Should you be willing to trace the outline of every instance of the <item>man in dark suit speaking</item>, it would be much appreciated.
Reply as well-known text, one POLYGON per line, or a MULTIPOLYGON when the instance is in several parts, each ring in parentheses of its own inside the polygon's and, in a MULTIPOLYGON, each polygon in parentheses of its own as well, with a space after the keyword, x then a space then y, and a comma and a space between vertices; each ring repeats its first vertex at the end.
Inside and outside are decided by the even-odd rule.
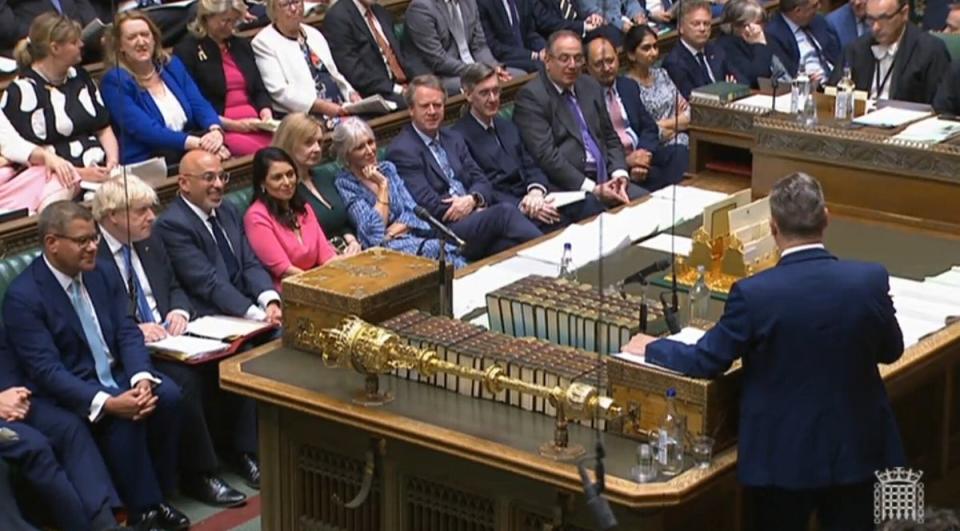
POLYGON ((752 498, 754 529, 805 530, 811 512, 817 511, 822 529, 851 531, 873 529, 873 472, 905 463, 897 425, 876 364, 895 362, 903 353, 903 340, 889 293, 888 272, 878 264, 839 260, 823 247, 822 238, 828 216, 819 182, 807 175, 796 173, 778 181, 770 192, 771 229, 782 256, 777 266, 733 284, 721 320, 694 345, 637 335, 626 350, 645 354, 647 361, 697 377, 715 377, 725 372, 736 358, 743 357, 743 374, 739 424, 738 477, 752 498))

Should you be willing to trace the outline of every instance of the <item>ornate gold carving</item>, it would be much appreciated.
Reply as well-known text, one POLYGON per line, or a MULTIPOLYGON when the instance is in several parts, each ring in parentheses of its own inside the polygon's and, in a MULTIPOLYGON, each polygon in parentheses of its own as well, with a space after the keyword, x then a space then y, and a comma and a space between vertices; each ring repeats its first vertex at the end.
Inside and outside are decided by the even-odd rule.
POLYGON ((693 97, 690 102, 691 116, 690 122, 692 127, 703 128, 719 129, 752 135, 754 127, 754 117, 769 113, 769 111, 752 107, 738 106, 734 103, 726 105, 693 97))

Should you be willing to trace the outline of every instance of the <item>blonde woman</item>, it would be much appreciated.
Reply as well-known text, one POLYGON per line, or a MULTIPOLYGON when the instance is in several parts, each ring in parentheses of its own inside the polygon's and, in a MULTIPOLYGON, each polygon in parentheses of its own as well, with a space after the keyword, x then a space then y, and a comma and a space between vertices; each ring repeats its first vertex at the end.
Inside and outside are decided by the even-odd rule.
POLYGON ((121 141, 121 163, 139 162, 155 156, 163 156, 170 162, 176 163, 185 151, 201 149, 225 159, 231 154, 224 144, 224 134, 217 113, 203 96, 179 59, 166 54, 160 45, 160 32, 149 18, 139 11, 127 11, 117 15, 110 36, 109 59, 113 66, 101 79, 101 92, 121 141))
POLYGON ((319 30, 304 23, 304 0, 267 0, 267 13, 273 24, 260 30, 252 42, 257 64, 265 86, 273 101, 274 109, 283 113, 301 112, 333 117, 345 114, 342 104, 358 101, 362 98, 338 70, 326 40, 319 30))
POLYGON ((272 135, 259 128, 260 123, 273 119, 270 96, 263 84, 249 40, 235 35, 234 31, 237 25, 243 21, 247 9, 243 0, 199 0, 196 19, 189 26, 190 33, 176 46, 174 53, 181 60, 201 91, 219 115, 225 138, 225 143, 234 156, 250 155, 270 144, 272 135))
POLYGON ((291 156, 295 164, 299 180, 298 191, 311 207, 324 233, 342 254, 351 255, 361 252, 361 246, 350 223, 350 219, 343 200, 335 185, 333 173, 316 171, 323 157, 322 147, 323 129, 318 120, 303 113, 293 113, 284 118, 275 134, 272 145, 283 150, 291 156))

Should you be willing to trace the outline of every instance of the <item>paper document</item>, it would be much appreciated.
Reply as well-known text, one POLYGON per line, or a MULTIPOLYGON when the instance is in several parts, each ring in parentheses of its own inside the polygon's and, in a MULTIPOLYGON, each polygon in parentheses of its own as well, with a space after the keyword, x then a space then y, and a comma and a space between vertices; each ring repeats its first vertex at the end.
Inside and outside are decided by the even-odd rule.
POLYGON ((612 354, 614 357, 633 363, 668 373, 677 375, 681 375, 682 373, 653 363, 647 362, 644 355, 635 354, 626 352, 621 352, 612 354))
POLYGON ((349 114, 365 114, 388 113, 397 110, 397 104, 391 101, 386 100, 380 95, 373 95, 356 102, 343 105, 344 111, 349 114))
POLYGON ((231 340, 248 335, 270 326, 266 323, 228 316, 205 316, 190 322, 187 328, 187 332, 196 336, 219 340, 231 340))
POLYGON ((944 120, 936 117, 932 117, 912 124, 891 139, 896 141, 911 142, 923 144, 935 144, 947 140, 960 133, 960 121, 950 120, 944 120))
POLYGON ((941 284, 960 288, 960 267, 954 265, 952 268, 944 272, 934 276, 926 278, 925 282, 941 284))
POLYGON ((8 57, 0 56, 0 73, 8 74, 12 74, 17 72, 18 68, 17 67, 16 61, 8 57))
POLYGON ((551 201, 554 207, 558 208, 584 200, 587 192, 581 191, 574 191, 570 192, 552 192, 546 195, 546 200, 551 201))
POLYGON ((185 335, 179 336, 168 336, 162 340, 147 344, 147 347, 152 350, 163 351, 170 354, 179 359, 188 359, 209 354, 218 353, 226 350, 231 346, 227 343, 210 339, 196 337, 185 335))
POLYGON ((674 252, 679 256, 688 257, 692 249, 692 238, 681 236, 672 236, 668 233, 662 233, 654 237, 643 241, 639 243, 640 247, 672 254, 674 252))
MULTIPOLYGON (((735 101, 732 106, 737 107, 741 106, 766 110, 774 110, 774 99, 771 95, 757 94, 735 101)), ((776 111, 782 113, 790 113, 791 107, 791 99, 788 93, 787 95, 781 95, 776 98, 776 111)))
POLYGON ((930 116, 932 112, 898 108, 893 106, 888 106, 853 119, 853 123, 860 125, 885 128, 894 128, 930 116))
POLYGON ((254 124, 256 128, 262 131, 273 133, 279 128, 280 122, 279 120, 273 119, 274 120, 258 121, 254 124))

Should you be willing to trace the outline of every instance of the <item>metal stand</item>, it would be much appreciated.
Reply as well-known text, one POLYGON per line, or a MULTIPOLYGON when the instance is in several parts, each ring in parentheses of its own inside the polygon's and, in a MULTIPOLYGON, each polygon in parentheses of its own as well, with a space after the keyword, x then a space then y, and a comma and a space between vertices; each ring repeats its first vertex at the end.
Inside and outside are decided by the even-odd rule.
POLYGON ((576 444, 572 446, 569 445, 568 421, 563 411, 562 407, 558 407, 555 422, 554 440, 549 442, 544 442, 539 446, 538 451, 541 456, 558 461, 572 461, 586 454, 585 449, 582 445, 576 444))
POLYGON ((364 389, 355 393, 352 399, 353 403, 366 406, 378 406, 386 404, 394 400, 394 396, 388 391, 380 391, 379 384, 379 376, 376 374, 366 374, 364 389))
POLYGON ((447 240, 441 232, 438 237, 440 247, 438 255, 439 269, 440 316, 452 317, 452 311, 450 301, 450 295, 446 283, 446 248, 447 240))

